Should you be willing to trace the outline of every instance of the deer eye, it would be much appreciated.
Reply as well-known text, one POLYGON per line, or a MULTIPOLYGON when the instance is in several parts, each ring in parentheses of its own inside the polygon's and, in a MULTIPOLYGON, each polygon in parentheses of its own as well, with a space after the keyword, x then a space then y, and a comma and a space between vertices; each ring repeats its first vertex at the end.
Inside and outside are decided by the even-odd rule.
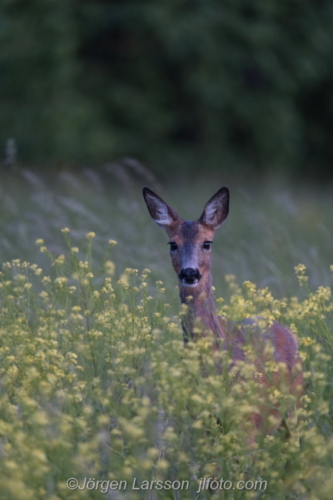
POLYGON ((178 248, 177 244, 174 242, 169 242, 171 252, 172 251, 176 251, 178 248))
POLYGON ((211 247, 211 243, 213 242, 209 241, 205 241, 207 242, 204 242, 203 247, 205 250, 209 250, 211 247))

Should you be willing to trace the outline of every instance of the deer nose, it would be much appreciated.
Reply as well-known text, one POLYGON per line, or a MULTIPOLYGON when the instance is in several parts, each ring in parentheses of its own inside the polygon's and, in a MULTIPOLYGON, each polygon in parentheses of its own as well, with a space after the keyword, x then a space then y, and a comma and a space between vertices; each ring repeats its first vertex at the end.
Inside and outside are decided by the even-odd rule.
POLYGON ((201 277, 200 273, 198 269, 186 268, 187 269, 182 269, 179 275, 179 277, 181 281, 185 281, 188 284, 192 284, 196 281, 198 281, 201 277))

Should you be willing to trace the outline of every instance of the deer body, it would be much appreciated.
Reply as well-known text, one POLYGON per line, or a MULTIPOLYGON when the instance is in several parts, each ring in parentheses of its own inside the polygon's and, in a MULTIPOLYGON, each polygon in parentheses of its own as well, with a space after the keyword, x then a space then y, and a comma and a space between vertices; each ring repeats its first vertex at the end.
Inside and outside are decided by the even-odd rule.
MULTIPOLYGON (((238 325, 222 317, 217 316, 212 287, 211 264, 211 246, 217 229, 227 217, 229 208, 229 190, 224 187, 217 192, 206 204, 203 213, 197 221, 185 221, 165 202, 148 188, 144 188, 143 193, 150 215, 159 226, 166 230, 169 240, 171 260, 178 277, 178 281, 181 303, 186 305, 187 312, 182 323, 185 344, 191 339, 195 340, 195 325, 200 324, 203 336, 208 329, 213 333, 214 340, 213 350, 219 349, 220 340, 223 340, 224 348, 228 349, 232 360, 231 367, 237 362, 245 360, 244 346, 247 341, 248 331, 251 330, 251 344, 255 348, 256 359, 255 363, 257 371, 262 374, 261 380, 263 388, 268 388, 279 381, 283 376, 283 381, 287 384, 291 394, 298 397, 302 394, 303 376, 300 366, 297 342, 293 334, 285 327, 276 322, 264 330, 260 329, 257 325, 259 319, 246 319, 238 325), (274 351, 273 360, 281 363, 285 366, 284 375, 276 372, 273 377, 266 376, 264 368, 267 357, 265 350, 267 343, 271 344, 274 351)), ((263 420, 261 414, 254 414, 252 418, 254 424, 257 428, 261 426, 263 420)), ((277 417, 279 411, 275 408, 270 412, 277 417)))

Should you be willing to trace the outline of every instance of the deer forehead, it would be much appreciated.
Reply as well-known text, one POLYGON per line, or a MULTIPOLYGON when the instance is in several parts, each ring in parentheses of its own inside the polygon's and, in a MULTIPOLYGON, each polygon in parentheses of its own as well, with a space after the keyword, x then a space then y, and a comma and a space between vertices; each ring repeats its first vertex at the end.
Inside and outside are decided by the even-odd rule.
POLYGON ((205 241, 212 241, 215 231, 207 226, 203 224, 198 221, 183 221, 178 224, 169 231, 169 237, 173 239, 178 245, 190 244, 195 245, 205 241))

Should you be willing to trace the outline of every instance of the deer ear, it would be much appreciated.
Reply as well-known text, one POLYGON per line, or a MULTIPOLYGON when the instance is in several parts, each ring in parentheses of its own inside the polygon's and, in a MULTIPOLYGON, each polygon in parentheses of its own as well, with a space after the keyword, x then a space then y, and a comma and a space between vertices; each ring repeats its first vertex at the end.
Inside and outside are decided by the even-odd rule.
POLYGON ((228 215, 229 207, 229 191, 227 187, 222 187, 206 204, 204 210, 199 220, 207 225, 211 226, 213 229, 217 229, 224 221, 228 215))
POLYGON ((152 191, 148 188, 146 186, 143 190, 143 195, 148 208, 149 213, 155 222, 161 227, 165 229, 175 222, 179 217, 175 210, 166 203, 157 195, 152 191))

